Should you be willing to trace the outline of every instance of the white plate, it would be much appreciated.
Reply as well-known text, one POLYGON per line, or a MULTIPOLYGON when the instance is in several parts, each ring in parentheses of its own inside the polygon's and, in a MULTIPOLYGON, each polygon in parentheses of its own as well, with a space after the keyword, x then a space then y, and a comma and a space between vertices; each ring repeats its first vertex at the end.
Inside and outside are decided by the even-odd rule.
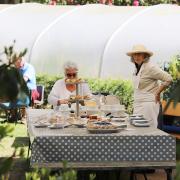
POLYGON ((135 117, 143 117, 143 115, 141 114, 133 114, 131 115, 129 116, 134 118, 135 117))
POLYGON ((144 119, 145 120, 133 120, 133 123, 139 123, 140 124, 149 123, 149 121, 144 119))
POLYGON ((79 128, 83 128, 87 126, 84 124, 71 124, 79 128))
POLYGON ((150 125, 150 123, 142 123, 144 124, 140 123, 133 123, 134 126, 139 127, 149 127, 150 125))
POLYGON ((123 130, 123 128, 109 129, 95 129, 87 128, 87 130, 91 133, 95 133, 96 134, 101 133, 99 134, 110 133, 117 133, 121 130, 123 130))
POLYGON ((111 118, 111 121, 118 122, 126 122, 124 121, 128 118, 111 118))
POLYGON ((49 126, 51 124, 47 123, 36 123, 33 125, 37 128, 44 128, 49 126))
POLYGON ((57 125, 52 125, 48 126, 48 128, 53 129, 61 129, 65 126, 61 124, 55 124, 57 125))
POLYGON ((70 124, 68 122, 64 124, 53 124, 48 126, 48 128, 53 129, 62 129, 64 127, 68 127, 70 124))
POLYGON ((142 117, 138 116, 134 117, 130 117, 131 120, 146 120, 142 117))

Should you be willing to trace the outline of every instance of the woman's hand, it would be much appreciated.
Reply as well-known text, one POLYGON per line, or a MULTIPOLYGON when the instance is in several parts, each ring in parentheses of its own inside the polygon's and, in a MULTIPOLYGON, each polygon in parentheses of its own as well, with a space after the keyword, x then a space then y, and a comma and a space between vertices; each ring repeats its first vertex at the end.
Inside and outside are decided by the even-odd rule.
POLYGON ((60 99, 62 100, 58 100, 57 105, 66 104, 68 104, 70 102, 66 99, 60 99))
POLYGON ((155 96, 155 101, 156 103, 160 102, 160 93, 156 93, 155 96))

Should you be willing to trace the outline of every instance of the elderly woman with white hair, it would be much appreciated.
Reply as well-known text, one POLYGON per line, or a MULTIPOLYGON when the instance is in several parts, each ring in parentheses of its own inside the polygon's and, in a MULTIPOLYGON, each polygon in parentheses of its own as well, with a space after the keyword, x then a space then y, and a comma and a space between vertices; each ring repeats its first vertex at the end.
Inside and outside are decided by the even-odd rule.
POLYGON ((161 92, 167 88, 171 82, 172 78, 168 73, 164 71, 156 65, 150 62, 150 58, 153 54, 151 51, 147 50, 145 46, 141 45, 135 45, 132 50, 127 53, 127 55, 131 57, 131 61, 135 64, 135 71, 133 75, 134 93, 134 109, 133 113, 136 114, 142 114, 146 119, 150 121, 153 127, 157 127, 157 120, 159 112, 160 104, 160 96, 161 92), (158 82, 161 81, 161 83, 158 82))
MULTIPOLYGON (((70 96, 75 95, 76 95, 76 85, 74 84, 70 84, 66 83, 66 80, 69 79, 74 79, 78 77, 78 67, 76 63, 72 62, 69 61, 64 64, 64 70, 65 78, 60 80, 56 81, 48 97, 48 102, 55 107, 64 104, 68 104, 70 96)), ((79 92, 81 96, 91 96, 91 92, 88 86, 88 84, 84 83, 80 85, 80 92, 79 92)))

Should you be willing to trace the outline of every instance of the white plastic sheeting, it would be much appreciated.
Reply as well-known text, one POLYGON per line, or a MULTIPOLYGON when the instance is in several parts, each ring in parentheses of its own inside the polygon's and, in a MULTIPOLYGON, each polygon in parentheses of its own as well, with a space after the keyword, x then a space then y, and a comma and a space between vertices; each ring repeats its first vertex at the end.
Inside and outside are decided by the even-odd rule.
POLYGON ((69 60, 77 62, 80 70, 80 74, 86 77, 99 77, 103 78, 112 77, 117 77, 130 78, 132 73, 133 64, 129 61, 129 57, 125 53, 130 50, 134 44, 143 44, 149 49, 155 53, 151 60, 157 63, 161 63, 165 61, 169 61, 172 56, 180 52, 180 38, 179 34, 180 30, 180 7, 175 5, 161 5, 145 7, 122 7, 101 5, 99 4, 79 6, 51 6, 31 3, 29 4, 22 4, 5 7, 0 6, 0 51, 4 45, 10 44, 15 38, 17 42, 16 45, 17 50, 27 47, 29 52, 26 56, 27 61, 34 65, 38 73, 47 73, 56 75, 63 74, 62 66, 65 61, 69 60))

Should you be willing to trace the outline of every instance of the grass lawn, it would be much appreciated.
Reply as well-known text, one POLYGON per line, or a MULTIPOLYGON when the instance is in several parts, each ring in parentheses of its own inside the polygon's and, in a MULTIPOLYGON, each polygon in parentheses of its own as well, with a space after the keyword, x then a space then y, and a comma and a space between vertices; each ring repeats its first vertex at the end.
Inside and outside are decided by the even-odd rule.
POLYGON ((1 123, 0 126, 4 126, 8 125, 9 127, 13 128, 13 130, 12 132, 7 135, 9 136, 4 137, 0 143, 0 158, 4 157, 8 157, 12 155, 15 149, 16 147, 17 149, 17 153, 19 152, 20 148, 23 148, 25 151, 24 155, 26 156, 27 154, 28 147, 28 143, 27 130, 26 125, 18 123, 17 124, 11 123, 1 123))

